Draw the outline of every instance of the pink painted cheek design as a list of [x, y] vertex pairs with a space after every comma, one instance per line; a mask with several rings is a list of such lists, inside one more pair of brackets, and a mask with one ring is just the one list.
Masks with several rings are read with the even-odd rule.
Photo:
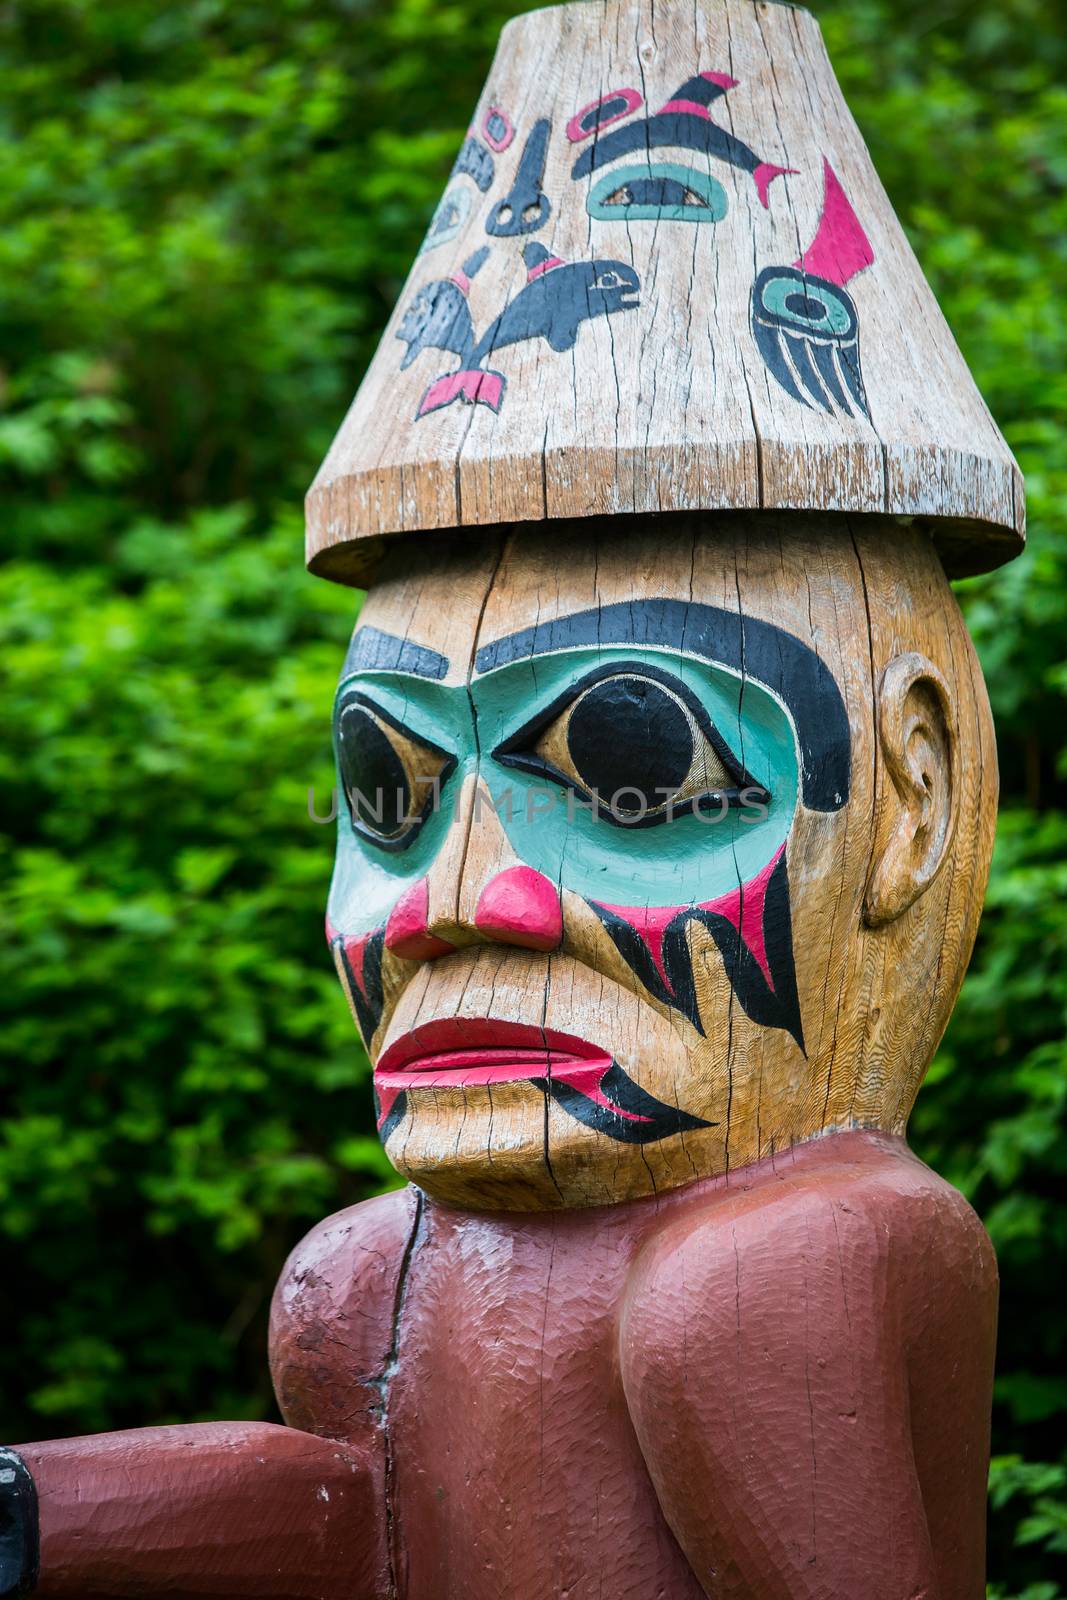
[[793, 956], [787, 868], [784, 843], [769, 863], [750, 882], [708, 903], [678, 907], [629, 907], [589, 901], [619, 951], [652, 996], [684, 1014], [699, 1032], [705, 1032], [700, 1016], [687, 930], [693, 921], [707, 929], [718, 947], [728, 979], [743, 1009], [757, 1024], [786, 1030], [804, 1049]]
[[481, 892], [475, 911], [475, 925], [479, 933], [492, 941], [543, 951], [557, 949], [562, 939], [562, 908], [558, 890], [544, 875], [527, 866], [517, 865], [496, 875]]
[[[773, 990], [774, 983], [767, 959], [763, 927], [763, 917], [767, 886], [784, 846], [766, 868], [746, 885], [708, 902], [696, 905], [691, 909], [725, 917], [738, 932], [756, 960], [765, 979]], [[628, 908], [619, 906], [606, 905], [602, 908], [630, 921], [643, 940], [664, 983], [668, 983], [663, 957], [664, 938], [670, 924], [689, 908], [677, 907]]]

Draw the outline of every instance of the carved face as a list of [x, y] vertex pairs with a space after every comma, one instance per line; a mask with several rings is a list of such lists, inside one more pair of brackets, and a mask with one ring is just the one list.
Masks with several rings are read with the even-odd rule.
[[[332, 950], [374, 1065], [379, 1130], [394, 1164], [433, 1193], [466, 1204], [523, 1207], [598, 1203], [654, 1191], [738, 1164], [827, 1127], [865, 1120], [857, 1094], [857, 1038], [847, 1030], [864, 1009], [862, 905], [875, 839], [871, 600], [879, 556], [866, 574], [847, 533], [744, 536], [725, 518], [708, 534], [528, 530], [506, 541], [403, 549], [404, 576], [385, 576], [366, 601], [342, 674], [334, 716], [341, 794], [338, 853], [327, 923]], [[897, 1065], [887, 1127], [911, 1094], [929, 1027]], [[933, 556], [915, 557], [947, 617], [955, 610]]]

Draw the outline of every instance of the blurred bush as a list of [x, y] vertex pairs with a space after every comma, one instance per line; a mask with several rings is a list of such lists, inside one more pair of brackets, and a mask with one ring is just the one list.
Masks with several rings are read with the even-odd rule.
[[[180, 1418], [269, 1415], [264, 1309], [283, 1254], [313, 1219], [391, 1181], [373, 1137], [366, 1066], [320, 941], [332, 838], [306, 814], [310, 785], [324, 810], [330, 785], [327, 706], [358, 598], [301, 575], [299, 503], [395, 298], [474, 104], [508, 0], [186, 0], [14, 0], [0, 11], [0, 467], [4, 488], [0, 661], [4, 738], [0, 762], [0, 1039], [5, 1115], [0, 1145], [0, 1254], [15, 1303], [0, 1358], [3, 1436], [14, 1438]], [[1067, 1541], [1065, 1330], [1067, 1017], [1067, 405], [1067, 89], [1067, 38], [1057, 0], [827, 0], [816, 6], [846, 95], [973, 370], [1028, 476], [1032, 548], [1006, 571], [959, 587], [984, 660], [999, 726], [1004, 812], [977, 959], [912, 1124], [915, 1147], [972, 1197], [999, 1247], [1003, 1284], [990, 1565], [995, 1596], [1057, 1600]]]

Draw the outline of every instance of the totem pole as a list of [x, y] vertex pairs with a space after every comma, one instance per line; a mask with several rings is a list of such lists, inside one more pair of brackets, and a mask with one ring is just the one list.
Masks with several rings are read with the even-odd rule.
[[290, 1258], [273, 1303], [272, 1366], [285, 1426], [210, 1423], [31, 1445], [5, 1457], [7, 1587], [53, 1596], [255, 1596], [275, 1600], [979, 1600], [984, 1588], [984, 1499], [996, 1307], [993, 1251], [967, 1203], [907, 1149], [907, 1115], [961, 983], [979, 917], [995, 822], [996, 756], [986, 691], [946, 577], [995, 567], [1022, 547], [1022, 482], [895, 220], [807, 12], [758, 0], [590, 0], [512, 21], [395, 316], [307, 500], [311, 570], [370, 590], [340, 676], [334, 725], [342, 799], [328, 943], [372, 1062], [379, 1135], [407, 1186], [326, 1220]]

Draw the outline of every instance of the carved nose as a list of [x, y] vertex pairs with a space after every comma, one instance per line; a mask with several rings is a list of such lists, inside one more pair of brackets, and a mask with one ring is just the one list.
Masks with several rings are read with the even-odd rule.
[[428, 928], [429, 908], [429, 887], [427, 879], [422, 879], [405, 891], [388, 918], [384, 934], [384, 945], [400, 958], [420, 961], [431, 960], [455, 951], [456, 945], [431, 933]]
[[497, 873], [485, 886], [478, 897], [474, 919], [476, 930], [487, 940], [543, 951], [556, 949], [562, 941], [562, 908], [558, 890], [547, 877], [528, 866], [517, 865]]

